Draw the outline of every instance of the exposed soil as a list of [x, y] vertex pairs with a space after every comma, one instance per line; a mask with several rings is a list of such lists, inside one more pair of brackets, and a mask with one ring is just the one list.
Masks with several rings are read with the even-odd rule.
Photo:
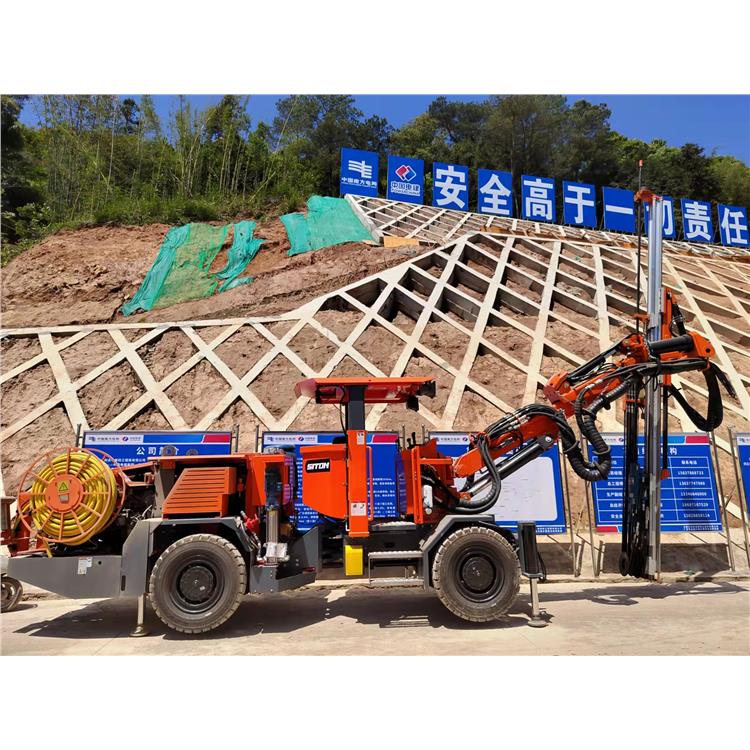
[[[111, 226], [61, 231], [15, 258], [2, 272], [2, 327], [9, 328], [111, 322], [122, 319], [129, 322], [216, 319], [253, 314], [275, 314], [290, 310], [315, 297], [403, 261], [418, 251], [415, 247], [382, 248], [360, 243], [349, 243], [291, 257], [286, 254], [290, 246], [279, 218], [258, 223], [255, 234], [266, 242], [242, 275], [256, 278], [253, 283], [204, 299], [133, 315], [126, 319], [119, 313], [120, 306], [134, 295], [155, 258], [169, 226], [156, 224], [139, 227]], [[225, 246], [215, 262], [216, 269], [226, 262], [226, 248], [231, 244], [231, 230]]]
[[[255, 277], [254, 283], [213, 297], [123, 318], [117, 310], [134, 294], [155, 257], [168, 226], [108, 227], [62, 232], [16, 258], [3, 272], [2, 324], [5, 328], [121, 321], [180, 321], [278, 314], [412, 257], [419, 251], [413, 247], [382, 248], [354, 242], [289, 258], [286, 232], [278, 218], [259, 224], [255, 235], [267, 240], [244, 274]], [[279, 353], [247, 386], [278, 420], [295, 404], [294, 385], [310, 372], [320, 373], [337, 353], [336, 343], [307, 324], [289, 342], [289, 346], [310, 369], [304, 373]], [[521, 406], [528, 376], [481, 345], [469, 377], [474, 384], [462, 392], [453, 430], [480, 430], [501, 416], [503, 412], [471, 389], [482, 386], [511, 406]], [[10, 437], [0, 446], [5, 492], [15, 492], [23, 468], [43, 451], [70, 445], [75, 438], [62, 404]], [[129, 364], [125, 361], [77, 391], [91, 428], [102, 428], [145, 391]], [[208, 361], [200, 361], [166, 391], [188, 425], [192, 427], [227, 394], [228, 385]], [[45, 362], [3, 383], [1, 425], [3, 429], [55, 394], [57, 387], [51, 368]], [[180, 330], [169, 330], [136, 350], [158, 382], [198, 351]], [[244, 325], [214, 350], [238, 378], [243, 378], [274, 345], [249, 325]], [[96, 332], [59, 351], [74, 383], [119, 351], [108, 332]], [[354, 348], [385, 374], [390, 374], [407, 344], [377, 323], [371, 323], [353, 343]], [[461, 366], [469, 337], [435, 316], [426, 326], [419, 342], [456, 369]], [[437, 381], [436, 399], [422, 399], [423, 407], [441, 419], [454, 383], [451, 375], [417, 349], [403, 375], [431, 377]], [[511, 327], [492, 314], [482, 337], [525, 365], [529, 359], [533, 337]], [[255, 431], [267, 429], [241, 399], [234, 401], [210, 427], [220, 430], [240, 425], [240, 449], [255, 450]], [[562, 320], [550, 319], [545, 336], [585, 360], [599, 350], [597, 336], [584, 334]], [[341, 341], [346, 340], [364, 316], [337, 296], [314, 319]], [[289, 426], [293, 430], [339, 430], [341, 417], [337, 407], [308, 404]], [[394, 404], [385, 409], [377, 429], [413, 432], [434, 428], [423, 415]], [[35, 338], [13, 338], [0, 341], [0, 372], [5, 373], [42, 351]], [[154, 403], [150, 403], [124, 426], [129, 429], [170, 429], [170, 425]], [[408, 335], [416, 323], [398, 304], [398, 294], [393, 294], [380, 313]], [[599, 324], [594, 310], [590, 316], [556, 302], [552, 312], [595, 333]], [[548, 346], [540, 370], [545, 377], [575, 367]], [[348, 355], [332, 370], [331, 376], [368, 376], [373, 375]], [[535, 282], [520, 275], [504, 284], [526, 298], [541, 299]], [[572, 484], [574, 522], [585, 509], [583, 485], [575, 478]], [[497, 303], [499, 311], [535, 331], [537, 319]], [[720, 434], [725, 438], [727, 427], [748, 431], [748, 421], [729, 411]], [[733, 476], [729, 459], [722, 453], [719, 460], [728, 495], [732, 495]], [[206, 343], [229, 332], [226, 327], [194, 328]], [[275, 337], [283, 337], [295, 322], [274, 320], [265, 326]], [[729, 356], [739, 371], [750, 375], [750, 358], [730, 349]], [[590, 267], [592, 259], [582, 250], [565, 246], [564, 253]], [[446, 307], [445, 315], [471, 331], [474, 324]], [[482, 300], [482, 294], [455, 279], [455, 285], [472, 299]], [[585, 300], [589, 295], [571, 282], [564, 285], [572, 295]], [[148, 329], [123, 330], [128, 341], [137, 341]], [[588, 279], [583, 269], [561, 265], [573, 277]], [[624, 326], [609, 327], [614, 341], [629, 332]], [[498, 256], [501, 247], [485, 239], [479, 243]], [[528, 255], [546, 263], [546, 255], [530, 246]], [[468, 265], [488, 277], [493, 272], [471, 260]], [[706, 400], [691, 392], [690, 399], [701, 410]], [[540, 277], [540, 270], [520, 265], [532, 277]], [[427, 272], [438, 277], [443, 270], [434, 266]], [[412, 291], [424, 298], [426, 284]], [[53, 336], [58, 346], [68, 335]], [[703, 295], [720, 306], [717, 295]], [[686, 378], [702, 385], [701, 375]], [[214, 267], [225, 263], [221, 253]]]

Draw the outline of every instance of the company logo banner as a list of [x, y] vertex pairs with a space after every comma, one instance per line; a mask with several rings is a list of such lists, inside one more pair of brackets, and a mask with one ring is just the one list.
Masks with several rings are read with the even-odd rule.
[[389, 155], [388, 160], [388, 178], [387, 195], [388, 199], [420, 204], [424, 203], [424, 162], [418, 159]]
[[340, 195], [352, 194], [363, 196], [374, 197], [378, 195], [378, 153], [348, 148], [341, 148], [340, 184]]

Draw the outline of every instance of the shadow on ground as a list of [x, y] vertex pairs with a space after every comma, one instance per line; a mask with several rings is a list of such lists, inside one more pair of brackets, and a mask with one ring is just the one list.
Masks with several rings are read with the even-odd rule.
[[[470, 623], [457, 618], [444, 607], [433, 593], [407, 589], [388, 589], [372, 590], [365, 587], [354, 587], [349, 589], [313, 589], [272, 595], [248, 597], [225, 625], [210, 633], [194, 635], [176, 633], [166, 628], [148, 607], [146, 624], [149, 636], [182, 641], [236, 638], [257, 634], [280, 634], [291, 633], [337, 617], [349, 618], [366, 625], [376, 625], [381, 628], [445, 628], [451, 630], [500, 630], [528, 626], [530, 611], [529, 597], [525, 587], [505, 618], [489, 623]], [[136, 601], [115, 599], [91, 602], [76, 610], [51, 619], [30, 623], [14, 631], [32, 636], [77, 639], [127, 637], [135, 624]], [[662, 599], [678, 596], [708, 596], [719, 593], [748, 593], [745, 589], [729, 582], [717, 582], [712, 584], [698, 583], [622, 585], [600, 585], [574, 592], [562, 592], [540, 587], [541, 607], [560, 601], [589, 600], [597, 604], [616, 606], [633, 606], [643, 599]], [[553, 616], [548, 614], [545, 619], [552, 620]]]

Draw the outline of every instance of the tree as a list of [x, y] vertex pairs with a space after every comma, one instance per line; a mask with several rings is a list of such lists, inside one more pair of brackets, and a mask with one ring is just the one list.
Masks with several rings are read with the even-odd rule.
[[27, 149], [27, 130], [19, 121], [21, 111], [29, 96], [0, 96], [0, 136], [2, 169], [0, 187], [2, 219], [2, 243], [13, 244], [24, 238], [24, 234], [30, 229], [29, 222], [33, 222], [42, 209], [43, 197], [37, 183], [38, 175], [34, 164]]

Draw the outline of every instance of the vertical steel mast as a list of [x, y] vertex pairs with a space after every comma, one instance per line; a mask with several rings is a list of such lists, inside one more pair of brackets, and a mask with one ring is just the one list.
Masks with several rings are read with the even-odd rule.
[[[658, 580], [661, 566], [660, 553], [660, 524], [662, 468], [661, 463], [662, 375], [649, 382], [647, 389], [645, 408], [645, 419], [646, 477], [648, 485], [649, 507], [648, 533], [649, 537], [647, 569], [647, 576]], [[659, 340], [661, 336], [663, 295], [662, 268], [663, 198], [654, 195], [651, 202], [650, 219], [648, 231], [648, 276], [647, 317], [648, 321], [646, 335], [648, 342]]]

